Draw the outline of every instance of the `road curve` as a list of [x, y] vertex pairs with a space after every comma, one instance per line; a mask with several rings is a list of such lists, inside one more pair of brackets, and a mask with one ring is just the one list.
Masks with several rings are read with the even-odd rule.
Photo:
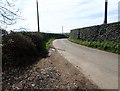
[[87, 47], [76, 44], [71, 42], [66, 39], [57, 39], [53, 41], [53, 44], [54, 46], [62, 56], [63, 56], [72, 64], [83, 73], [86, 77], [90, 79], [102, 89], [118, 89], [118, 55], [116, 54], [103, 51]]

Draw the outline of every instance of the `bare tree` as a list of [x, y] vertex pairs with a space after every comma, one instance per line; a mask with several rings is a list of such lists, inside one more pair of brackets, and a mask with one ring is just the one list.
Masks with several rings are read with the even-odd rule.
[[11, 25], [16, 23], [17, 19], [20, 19], [20, 13], [19, 9], [16, 9], [14, 2], [15, 4], [16, 0], [0, 0], [0, 25], [4, 24], [7, 25]]

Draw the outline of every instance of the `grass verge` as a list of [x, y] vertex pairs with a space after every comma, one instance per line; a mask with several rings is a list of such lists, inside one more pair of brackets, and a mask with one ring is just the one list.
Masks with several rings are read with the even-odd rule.
[[119, 54], [120, 54], [120, 48], [119, 50], [120, 43], [119, 43], [112, 41], [90, 41], [80, 40], [76, 39], [68, 38], [68, 40], [74, 43], [80, 44], [81, 45], [90, 47], [102, 50], [114, 53]]
[[46, 50], [49, 50], [51, 43], [56, 39], [54, 38], [49, 38], [46, 42], [45, 41], [46, 47], [45, 46]]

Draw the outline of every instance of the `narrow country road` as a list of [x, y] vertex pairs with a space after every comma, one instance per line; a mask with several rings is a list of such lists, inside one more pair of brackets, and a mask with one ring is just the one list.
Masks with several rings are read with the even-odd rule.
[[113, 53], [106, 52], [99, 50], [91, 48], [90, 48], [76, 44], [71, 42], [66, 39], [58, 39], [54, 41], [53, 40], [53, 44], [54, 46], [62, 56], [66, 58], [69, 62], [82, 72], [86, 77], [90, 79], [102, 89], [118, 89], [118, 55]]

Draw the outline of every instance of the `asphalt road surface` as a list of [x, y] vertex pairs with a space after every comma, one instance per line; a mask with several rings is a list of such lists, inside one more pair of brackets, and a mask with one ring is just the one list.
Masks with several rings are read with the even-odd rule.
[[96, 49], [91, 48], [79, 45], [71, 42], [66, 39], [58, 39], [54, 41], [53, 40], [53, 44], [54, 46], [62, 56], [66, 58], [69, 62], [82, 72], [88, 79], [90, 79], [102, 89], [118, 89], [118, 55], [116, 54], [103, 51]]

